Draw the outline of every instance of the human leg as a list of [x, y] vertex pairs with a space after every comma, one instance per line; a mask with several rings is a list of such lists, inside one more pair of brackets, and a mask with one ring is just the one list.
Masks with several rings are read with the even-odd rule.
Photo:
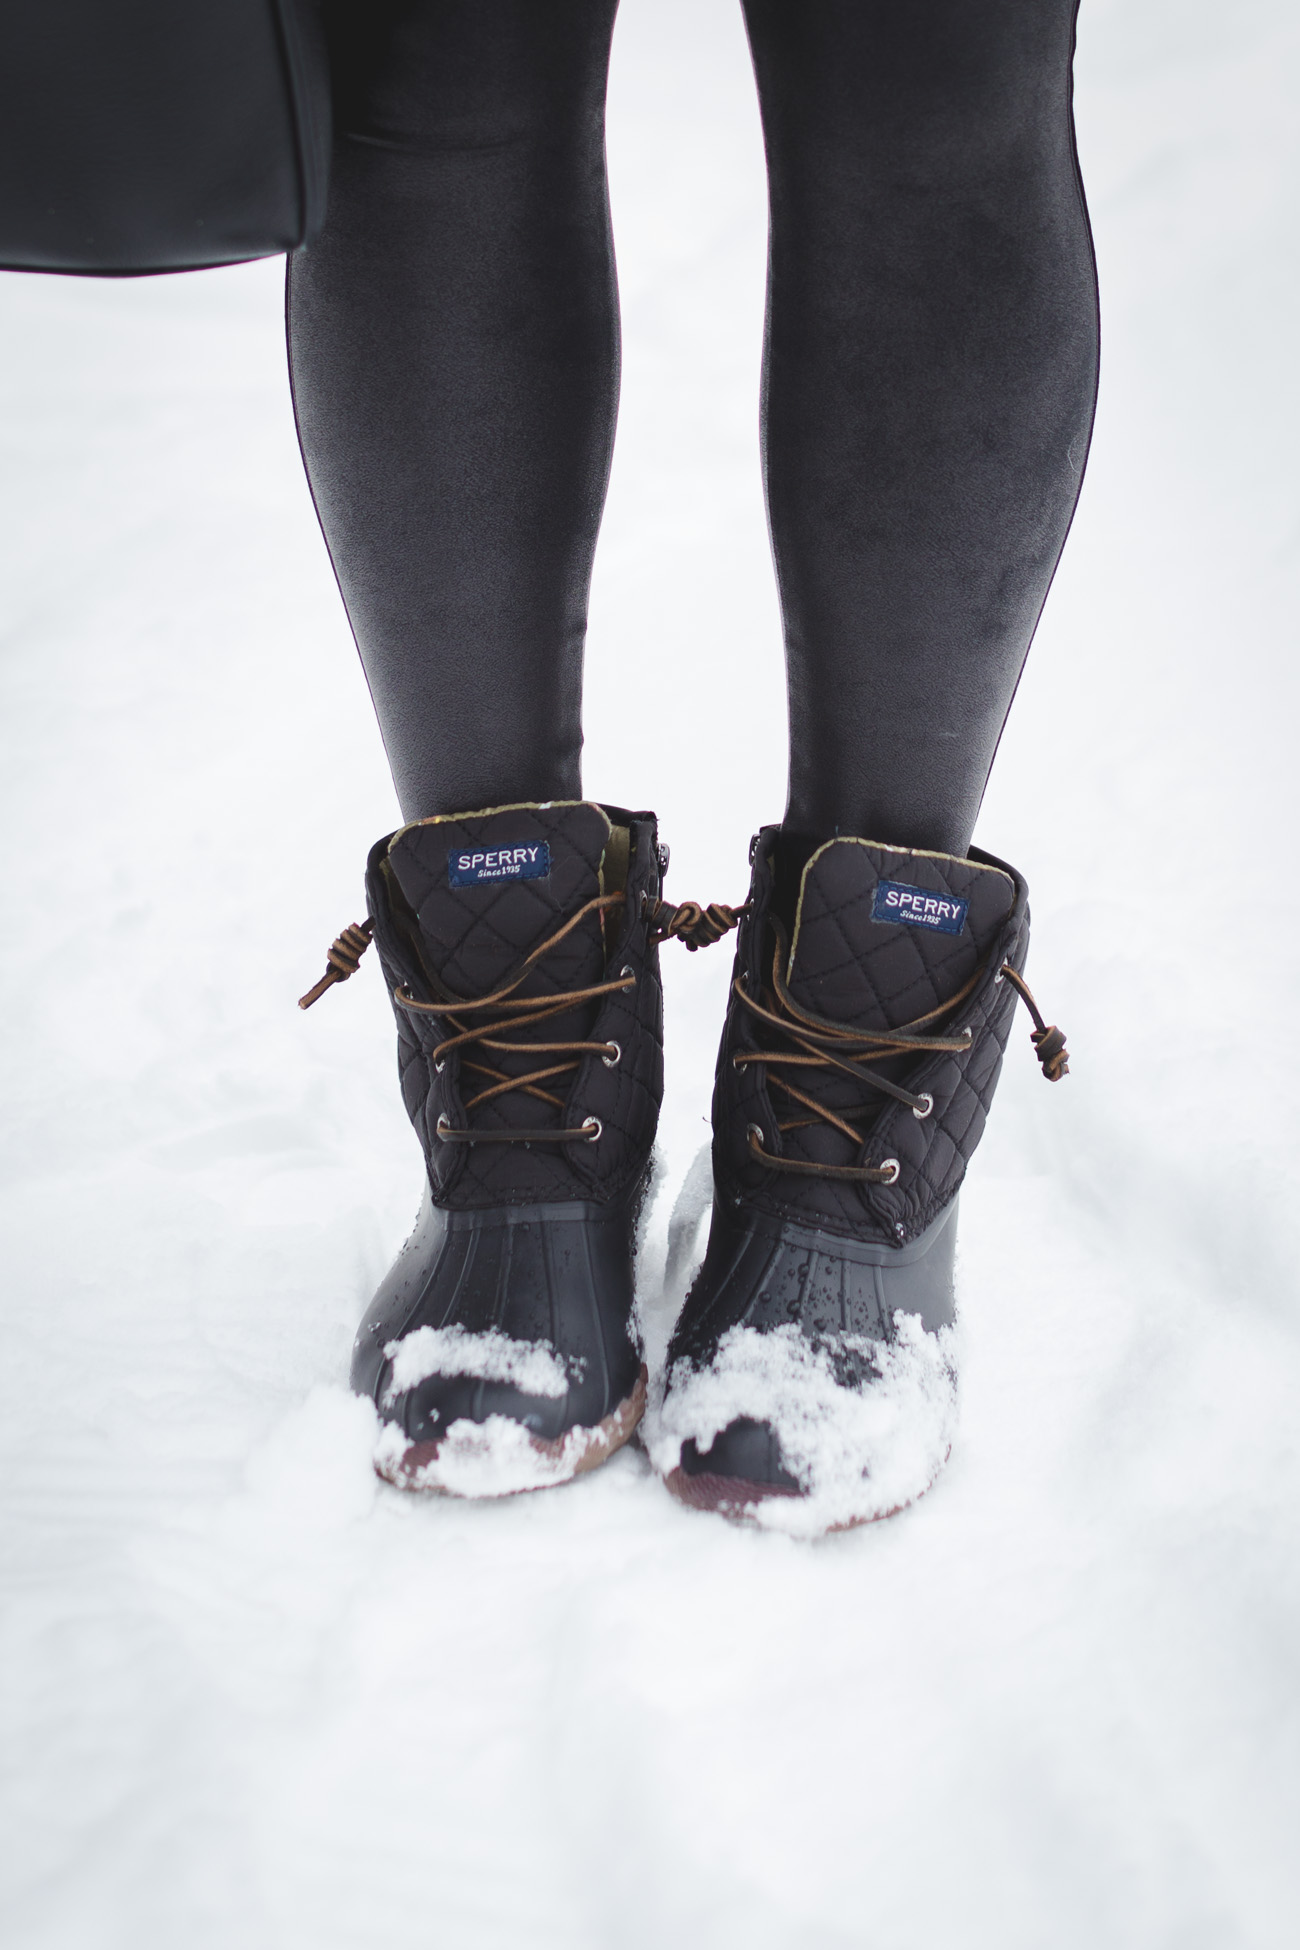
[[603, 100], [614, 0], [333, 0], [328, 12], [340, 127], [326, 231], [290, 268], [289, 329], [297, 414], [310, 480], [376, 705], [407, 824], [371, 850], [366, 921], [336, 942], [326, 981], [345, 977], [373, 938], [397, 1018], [403, 1098], [424, 1150], [428, 1185], [418, 1226], [368, 1309], [353, 1352], [352, 1381], [384, 1422], [376, 1466], [401, 1485], [490, 1495], [566, 1480], [625, 1442], [639, 1417], [645, 1380], [632, 1320], [633, 1238], [663, 1080], [657, 946], [649, 918], [661, 874], [653, 818], [580, 802], [581, 682], [588, 582], [610, 458], [617, 387], [617, 326], [604, 171]]
[[788, 827], [824, 838], [840, 831], [964, 853], [1017, 680], [1073, 513], [1090, 434], [1097, 375], [1097, 307], [1092, 251], [1074, 149], [1070, 75], [1076, 0], [745, 0], [765, 130], [771, 195], [770, 285], [764, 385], [764, 445], [769, 509], [787, 641], [791, 748]]
[[[1069, 114], [1074, 0], [745, 0], [765, 125], [773, 214], [763, 416], [768, 500], [787, 642], [791, 757], [787, 821], [758, 836], [714, 1098], [714, 1208], [707, 1255], [677, 1325], [651, 1452], [683, 1501], [809, 1533], [890, 1513], [926, 1488], [948, 1453], [955, 1403], [952, 1337], [957, 1194], [995, 1091], [1028, 944], [1027, 890], [1013, 869], [968, 845], [993, 752], [1073, 510], [1091, 421], [1096, 369], [1095, 287]], [[1035, 1014], [1034, 1046], [1048, 1078], [1065, 1075], [1064, 1038]]]
[[588, 587], [612, 449], [618, 378], [617, 306], [604, 165], [604, 98], [614, 0], [330, 0], [327, 9], [338, 122], [328, 219], [320, 240], [290, 261], [287, 315], [299, 433], [313, 493], [370, 686], [406, 818], [524, 799], [573, 798], [580, 793], [581, 687]]

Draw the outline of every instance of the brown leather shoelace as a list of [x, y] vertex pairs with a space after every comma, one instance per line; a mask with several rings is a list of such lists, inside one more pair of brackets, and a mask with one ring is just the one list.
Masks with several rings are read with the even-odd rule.
[[[770, 1082], [803, 1113], [776, 1123], [781, 1136], [821, 1124], [841, 1133], [859, 1149], [865, 1140], [855, 1123], [792, 1082], [790, 1073], [835, 1072], [908, 1106], [919, 1120], [930, 1116], [935, 1104], [929, 1092], [916, 1094], [870, 1067], [896, 1057], [968, 1052], [973, 1038], [968, 1028], [946, 1033], [933, 1026], [957, 1012], [979, 983], [987, 964], [981, 966], [959, 992], [931, 1011], [894, 1030], [866, 1030], [832, 1020], [803, 1007], [790, 995], [781, 971], [789, 956], [783, 926], [773, 917], [774, 948], [771, 981], [759, 1000], [749, 994], [743, 975], [733, 981], [733, 992], [744, 1008], [779, 1039], [776, 1045], [732, 1054], [736, 1068], [762, 1064]], [[764, 1146], [761, 1128], [751, 1123], [747, 1133], [749, 1150], [771, 1169], [863, 1183], [892, 1184], [900, 1174], [898, 1159], [888, 1158], [878, 1165], [838, 1165], [775, 1155]], [[1009, 979], [1031, 1011], [1036, 1026], [1031, 1038], [1048, 1080], [1057, 1081], [1068, 1072], [1064, 1035], [1057, 1027], [1046, 1025], [1026, 984], [1009, 964], [1004, 963], [998, 979]], [[875, 1111], [874, 1103], [851, 1114], [861, 1119]]]
[[[577, 1069], [586, 1056], [597, 1054], [611, 1067], [622, 1058], [619, 1044], [572, 1038], [558, 1041], [517, 1040], [518, 1033], [601, 998], [634, 987], [637, 978], [627, 966], [613, 979], [539, 997], [519, 997], [516, 992], [531, 971], [589, 915], [602, 914], [625, 903], [621, 893], [597, 897], [585, 904], [526, 956], [512, 979], [486, 997], [421, 1003], [405, 987], [395, 990], [395, 1001], [407, 1011], [438, 1018], [449, 1032], [430, 1054], [439, 1070], [452, 1052], [461, 1052], [461, 1072], [486, 1079], [483, 1087], [463, 1100], [466, 1116], [486, 1104], [516, 1091], [563, 1112], [564, 1098], [544, 1086]], [[435, 1127], [442, 1142], [478, 1143], [482, 1142], [541, 1143], [594, 1142], [603, 1134], [600, 1118], [589, 1117], [580, 1127], [485, 1131], [453, 1126], [443, 1114]], [[492, 1061], [492, 1057], [539, 1056], [549, 1059], [536, 1069], [511, 1074]], [[480, 1018], [475, 1024], [464, 1021], [471, 1014]]]
[[673, 939], [681, 940], [690, 953], [715, 944], [738, 925], [746, 906], [736, 909], [722, 903], [710, 903], [706, 908], [690, 900], [674, 906], [661, 900], [650, 900], [647, 896], [643, 901], [643, 909], [649, 920], [652, 937], [660, 943]]
[[[623, 1055], [618, 1043], [575, 1039], [555, 1041], [517, 1040], [519, 1032], [609, 995], [635, 986], [637, 977], [626, 966], [616, 978], [545, 996], [521, 997], [515, 992], [533, 969], [588, 916], [622, 906], [627, 896], [621, 893], [591, 899], [526, 957], [511, 980], [484, 998], [421, 1002], [403, 986], [394, 991], [397, 1004], [408, 1011], [441, 1019], [449, 1032], [430, 1054], [440, 1070], [451, 1052], [461, 1051], [461, 1070], [486, 1079], [483, 1087], [463, 1101], [466, 1114], [514, 1091], [563, 1111], [564, 1098], [544, 1086], [576, 1070], [586, 1056], [596, 1054], [612, 1068]], [[646, 899], [642, 906], [654, 940], [681, 939], [690, 950], [716, 942], [738, 924], [739, 914], [729, 907], [688, 902], [677, 905]], [[437, 1136], [444, 1142], [560, 1143], [597, 1141], [603, 1132], [600, 1118], [590, 1117], [579, 1127], [485, 1131], [453, 1126], [444, 1114], [437, 1122]], [[309, 1008], [330, 986], [350, 979], [372, 938], [373, 923], [369, 920], [346, 928], [328, 951], [326, 975], [300, 999], [299, 1007]], [[540, 1056], [550, 1059], [537, 1068], [512, 1075], [490, 1059], [510, 1056]]]
[[[431, 1053], [438, 1068], [452, 1051], [462, 1050], [461, 1069], [486, 1079], [483, 1088], [463, 1102], [466, 1112], [516, 1091], [563, 1112], [565, 1099], [544, 1086], [576, 1070], [587, 1055], [598, 1054], [611, 1068], [623, 1055], [616, 1042], [515, 1040], [520, 1032], [612, 993], [634, 987], [637, 979], [628, 967], [614, 979], [547, 996], [522, 998], [515, 993], [530, 971], [586, 917], [624, 904], [621, 893], [592, 899], [528, 955], [512, 979], [487, 997], [424, 1003], [399, 987], [394, 999], [408, 1011], [444, 1019], [449, 1032]], [[907, 1105], [919, 1119], [934, 1110], [930, 1093], [915, 1094], [869, 1067], [899, 1056], [967, 1051], [972, 1041], [969, 1030], [945, 1034], [931, 1026], [956, 1012], [982, 979], [983, 966], [957, 994], [932, 1011], [895, 1030], [865, 1031], [818, 1015], [793, 1001], [780, 972], [788, 947], [782, 926], [773, 918], [775, 941], [771, 985], [757, 1001], [738, 977], [732, 986], [741, 1005], [779, 1037], [782, 1046], [733, 1053], [735, 1065], [763, 1064], [773, 1084], [806, 1114], [777, 1124], [782, 1135], [823, 1122], [860, 1147], [864, 1138], [852, 1121], [810, 1095], [783, 1072], [835, 1071]], [[643, 908], [654, 941], [681, 940], [690, 952], [715, 943], [736, 926], [746, 909], [687, 901], [676, 905], [644, 897]], [[753, 1155], [774, 1169], [863, 1182], [892, 1183], [899, 1174], [898, 1162], [839, 1166], [776, 1156], [763, 1146], [761, 1129], [751, 1124], [748, 1136]], [[486, 1132], [454, 1126], [443, 1116], [436, 1130], [443, 1142], [557, 1143], [598, 1140], [603, 1127], [595, 1116], [578, 1127]], [[1045, 1022], [1026, 983], [1006, 962], [998, 978], [1009, 980], [1034, 1017], [1031, 1039], [1046, 1078], [1056, 1082], [1069, 1072], [1065, 1038], [1060, 1029]], [[307, 1009], [331, 986], [353, 975], [372, 938], [372, 921], [346, 927], [328, 951], [326, 973], [298, 1004]], [[552, 1060], [513, 1076], [488, 1058], [494, 1056], [541, 1056]]]

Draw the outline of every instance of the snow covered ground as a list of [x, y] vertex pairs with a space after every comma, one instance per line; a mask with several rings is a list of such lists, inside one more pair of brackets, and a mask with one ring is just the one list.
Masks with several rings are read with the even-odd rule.
[[[354, 1321], [415, 1211], [421, 1166], [395, 1091], [391, 1022], [374, 968], [305, 1017], [294, 1006], [337, 928], [360, 915], [363, 852], [396, 818], [379, 743], [300, 473], [283, 373], [277, 264], [143, 283], [1, 278], [4, 815], [3, 1617], [4, 1935], [17, 1950], [381, 1947], [748, 1950], [1263, 1950], [1295, 1941], [1300, 1638], [1296, 895], [1286, 861], [1296, 799], [1298, 25], [1285, 0], [1084, 0], [1078, 114], [1106, 299], [1103, 403], [1084, 501], [994, 778], [980, 837], [1028, 873], [1038, 925], [1029, 974], [1074, 1055], [1067, 1086], [1045, 1089], [1021, 1030], [963, 1205], [964, 1399], [958, 1444], [939, 1486], [906, 1516], [812, 1547], [675, 1507], [636, 1451], [568, 1489], [488, 1507], [404, 1498], [372, 1477], [367, 1416], [343, 1380]], [[625, 0], [613, 81], [611, 148], [626, 319], [624, 418], [592, 619], [588, 790], [662, 812], [677, 896], [739, 897], [750, 830], [782, 809], [784, 693], [755, 455], [764, 219], [758, 129], [736, 8], [726, 0]], [[665, 1280], [668, 1216], [700, 1147], [727, 965], [725, 953], [666, 956], [671, 1044], [663, 1184], [646, 1261], [646, 1302], [660, 1351], [697, 1242], [687, 1191]]]

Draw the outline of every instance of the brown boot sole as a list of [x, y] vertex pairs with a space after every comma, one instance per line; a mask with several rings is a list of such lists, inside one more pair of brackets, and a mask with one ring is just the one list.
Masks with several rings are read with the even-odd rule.
[[[672, 1495], [686, 1507], [719, 1515], [732, 1522], [753, 1524], [755, 1506], [770, 1498], [799, 1499], [804, 1492], [708, 1473], [690, 1475], [678, 1465], [663, 1480]], [[908, 1498], [886, 1510], [828, 1525], [824, 1534], [834, 1534], [870, 1523], [884, 1521], [911, 1507], [932, 1485], [931, 1481], [916, 1497]], [[946, 1464], [950, 1450], [943, 1459]]]
[[[516, 1495], [561, 1485], [600, 1466], [630, 1439], [642, 1418], [645, 1409], [648, 1373], [643, 1363], [632, 1393], [595, 1427], [570, 1430], [565, 1436], [553, 1439], [529, 1438], [529, 1446], [543, 1465], [558, 1472], [501, 1494]], [[376, 1473], [396, 1488], [457, 1496], [467, 1494], [429, 1479], [429, 1472], [436, 1467], [446, 1438], [435, 1441], [412, 1443], [394, 1460], [375, 1463]]]

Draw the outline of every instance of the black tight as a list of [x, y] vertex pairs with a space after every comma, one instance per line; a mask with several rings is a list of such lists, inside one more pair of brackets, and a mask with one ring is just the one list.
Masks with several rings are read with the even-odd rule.
[[791, 737], [790, 824], [817, 834], [840, 830], [956, 852], [967, 846], [1005, 716], [1069, 525], [1082, 474], [1096, 393], [1096, 292], [1090, 240], [1074, 155], [1070, 95], [1074, 0], [747, 0], [769, 158], [772, 222], [765, 417], [768, 500], [787, 642]]
[[[766, 485], [788, 649], [791, 759], [789, 825], [964, 851], [1003, 721], [1074, 509], [1089, 435], [1097, 365], [1095, 282], [1069, 112], [1074, 0], [744, 0], [768, 148], [772, 225], [764, 411]], [[611, 452], [617, 393], [617, 309], [602, 148], [605, 80], [616, 0], [333, 0], [328, 9], [340, 117], [328, 227], [290, 266], [290, 353], [304, 457], [407, 816], [580, 793], [581, 675], [588, 589]]]
[[610, 463], [617, 398], [617, 307], [604, 168], [604, 83], [616, 0], [335, 0], [329, 12], [339, 120], [326, 232], [311, 250], [289, 261], [290, 350], [300, 437], [319, 513], [366, 670], [405, 816], [580, 794], [582, 659], [592, 561]]

